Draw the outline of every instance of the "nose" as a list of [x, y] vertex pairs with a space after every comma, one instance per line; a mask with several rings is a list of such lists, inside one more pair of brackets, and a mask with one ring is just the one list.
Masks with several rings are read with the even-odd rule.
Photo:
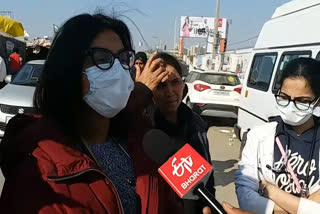
[[175, 94], [174, 93], [174, 88], [173, 87], [169, 82], [166, 86], [166, 90], [165, 91], [168, 96]]

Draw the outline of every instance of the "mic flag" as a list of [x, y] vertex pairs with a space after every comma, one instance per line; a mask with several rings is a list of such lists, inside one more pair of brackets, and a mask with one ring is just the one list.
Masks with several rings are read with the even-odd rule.
[[199, 154], [188, 144], [185, 144], [182, 148], [165, 162], [158, 170], [160, 174], [167, 182], [178, 195], [180, 198], [187, 199], [198, 199], [198, 196], [194, 195], [193, 192], [197, 185], [207, 178], [210, 174], [212, 170], [212, 166]]

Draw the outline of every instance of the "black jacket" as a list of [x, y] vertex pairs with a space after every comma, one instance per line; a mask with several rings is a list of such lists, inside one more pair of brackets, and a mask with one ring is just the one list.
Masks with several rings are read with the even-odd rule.
[[[154, 127], [163, 131], [172, 138], [179, 139], [177, 142], [181, 142], [188, 143], [201, 155], [211, 164], [211, 159], [209, 149], [209, 145], [207, 137], [208, 125], [199, 115], [195, 113], [188, 107], [182, 102], [178, 109], [178, 120], [177, 124], [173, 124], [167, 121], [158, 108], [154, 114]], [[206, 202], [199, 200], [200, 201], [188, 200], [184, 200], [184, 206], [185, 214], [202, 213], [202, 209], [206, 206]], [[214, 181], [213, 172], [209, 178], [208, 183], [204, 186], [215, 196]]]

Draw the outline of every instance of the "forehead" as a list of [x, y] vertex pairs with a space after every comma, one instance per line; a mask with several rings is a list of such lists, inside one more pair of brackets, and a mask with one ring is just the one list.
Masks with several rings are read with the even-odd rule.
[[177, 70], [171, 65], [168, 65], [167, 63], [166, 67], [166, 71], [170, 72], [169, 73], [169, 80], [172, 80], [178, 78], [182, 79], [181, 78]]
[[281, 88], [281, 92], [282, 92], [294, 98], [295, 97], [309, 97], [313, 98], [315, 96], [308, 81], [306, 79], [302, 78], [288, 78], [284, 80], [284, 81]]
[[135, 59], [137, 60], [134, 62], [138, 63], [142, 63], [143, 65], [143, 61], [139, 59]]
[[114, 31], [109, 30], [100, 33], [96, 36], [91, 45], [91, 47], [95, 47], [104, 48], [109, 50], [115, 54], [116, 53], [122, 49], [124, 49], [123, 43], [122, 42], [120, 38]]

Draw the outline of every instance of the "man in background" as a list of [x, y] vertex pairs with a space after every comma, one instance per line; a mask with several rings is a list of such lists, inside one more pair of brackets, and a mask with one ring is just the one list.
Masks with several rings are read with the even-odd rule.
[[21, 67], [22, 65], [22, 58], [20, 54], [19, 55], [19, 50], [18, 48], [14, 48], [13, 51], [14, 52], [10, 55], [9, 60], [10, 73], [11, 75], [15, 75]]

